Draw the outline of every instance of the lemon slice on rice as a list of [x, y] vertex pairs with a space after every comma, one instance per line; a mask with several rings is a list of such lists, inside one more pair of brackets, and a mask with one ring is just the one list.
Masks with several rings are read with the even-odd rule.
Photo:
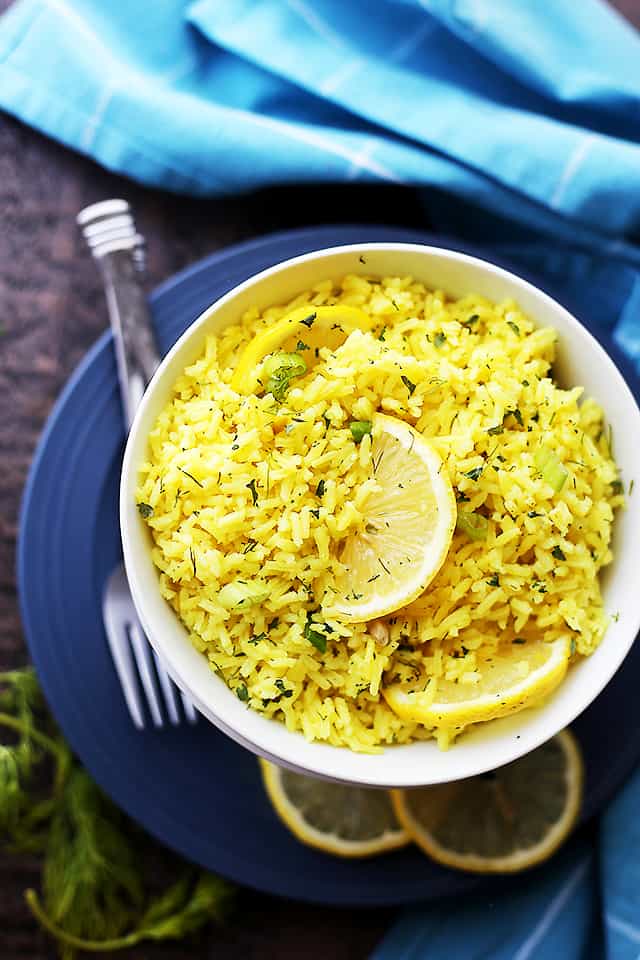
[[354, 329], [370, 330], [377, 321], [359, 308], [346, 305], [314, 306], [310, 305], [294, 309], [274, 324], [255, 336], [241, 354], [231, 380], [231, 387], [239, 393], [248, 394], [256, 390], [261, 363], [269, 355], [277, 351], [292, 353], [298, 350], [308, 366], [315, 356], [316, 349], [325, 346], [335, 350]]
[[463, 683], [456, 679], [439, 678], [423, 686], [410, 681], [391, 684], [383, 689], [383, 694], [391, 709], [403, 719], [454, 732], [469, 724], [504, 717], [542, 700], [560, 684], [566, 673], [571, 653], [570, 637], [562, 636], [553, 641], [532, 640], [501, 643], [495, 651], [477, 652], [475, 672], [481, 678], [475, 683]]
[[352, 622], [364, 622], [386, 615], [408, 604], [422, 593], [437, 573], [447, 556], [456, 522], [456, 505], [453, 490], [442, 460], [433, 446], [407, 422], [377, 413], [372, 420], [372, 471], [381, 490], [369, 498], [364, 507], [364, 523], [362, 528], [345, 539], [339, 558], [346, 569], [336, 583], [338, 592], [332, 604], [336, 614]]
[[384, 791], [327, 782], [293, 772], [261, 759], [260, 763], [264, 785], [268, 796], [278, 816], [297, 838], [308, 845], [338, 856], [347, 857], [366, 857], [407, 845], [410, 841], [407, 831], [399, 825], [388, 793]]
[[568, 835], [576, 821], [582, 799], [583, 767], [579, 747], [569, 731], [563, 731], [545, 744], [521, 758], [495, 771], [463, 780], [416, 789], [391, 791], [393, 804], [399, 820], [406, 828], [415, 842], [433, 859], [450, 867], [478, 873], [511, 873], [525, 869], [543, 861], [553, 854]]

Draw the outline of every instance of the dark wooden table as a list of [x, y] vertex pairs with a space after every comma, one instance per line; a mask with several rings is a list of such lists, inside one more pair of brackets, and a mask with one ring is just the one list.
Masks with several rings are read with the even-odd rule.
[[[281, 188], [239, 197], [206, 200], [177, 197], [135, 185], [62, 148], [3, 115], [0, 119], [0, 486], [0, 669], [21, 665], [27, 660], [16, 598], [14, 562], [20, 496], [34, 448], [52, 403], [77, 362], [106, 326], [103, 296], [95, 269], [74, 227], [75, 213], [89, 202], [122, 195], [133, 205], [139, 226], [149, 243], [148, 271], [150, 287], [197, 259], [231, 243], [282, 228], [341, 222], [382, 222], [412, 226], [426, 226], [416, 195], [406, 188], [343, 186]], [[395, 915], [393, 910], [338, 910], [283, 901], [245, 891], [230, 922], [193, 942], [166, 946], [146, 945], [126, 955], [138, 960], [185, 957], [224, 960], [298, 960], [357, 960], [367, 957]], [[24, 904], [21, 891], [38, 882], [37, 864], [28, 858], [0, 857], [0, 957], [4, 960], [53, 960], [56, 951], [38, 930]], [[616, 0], [615, 6], [640, 27], [640, 0]], [[10, 0], [0, 0], [0, 11], [9, 6]]]

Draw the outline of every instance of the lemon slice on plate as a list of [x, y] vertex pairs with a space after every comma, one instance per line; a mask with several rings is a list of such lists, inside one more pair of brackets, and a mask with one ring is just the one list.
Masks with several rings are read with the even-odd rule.
[[389, 794], [383, 791], [327, 782], [293, 772], [261, 759], [260, 764], [266, 792], [278, 816], [294, 835], [305, 844], [341, 857], [367, 857], [407, 845], [410, 841], [407, 831], [398, 824]]
[[255, 336], [244, 350], [239, 359], [231, 381], [231, 387], [239, 393], [248, 394], [256, 390], [261, 363], [269, 355], [277, 351], [292, 353], [299, 351], [307, 367], [314, 360], [316, 348], [326, 346], [335, 350], [354, 329], [369, 330], [375, 325], [376, 320], [358, 308], [346, 305], [318, 306], [309, 305], [294, 309], [274, 324]]
[[392, 684], [383, 689], [383, 694], [391, 709], [403, 719], [421, 723], [426, 726], [452, 730], [474, 723], [507, 716], [544, 699], [560, 684], [566, 673], [570, 658], [570, 640], [567, 635], [550, 642], [542, 640], [500, 644], [496, 652], [477, 655], [475, 671], [481, 677], [476, 683], [463, 683], [438, 677], [435, 695], [428, 689], [413, 690], [411, 682]]
[[345, 540], [339, 557], [346, 570], [337, 583], [338, 592], [332, 605], [337, 614], [353, 622], [363, 622], [381, 617], [408, 604], [422, 593], [440, 569], [449, 549], [456, 521], [456, 505], [453, 490], [441, 457], [432, 445], [407, 422], [377, 413], [372, 420], [372, 470], [380, 489], [364, 504], [364, 526]]
[[391, 791], [396, 814], [415, 842], [433, 859], [450, 867], [480, 873], [508, 873], [520, 871], [541, 862], [553, 854], [568, 835], [576, 821], [582, 799], [583, 767], [579, 747], [569, 731], [563, 731], [545, 744], [521, 758], [491, 773], [449, 783], [409, 790]]

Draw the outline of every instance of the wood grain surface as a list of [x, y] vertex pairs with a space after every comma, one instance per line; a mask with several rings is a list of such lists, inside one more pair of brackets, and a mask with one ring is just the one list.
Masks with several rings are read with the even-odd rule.
[[[148, 280], [151, 287], [194, 260], [234, 242], [284, 228], [336, 222], [381, 222], [409, 226], [426, 226], [416, 194], [407, 188], [344, 186], [278, 188], [240, 197], [207, 200], [182, 198], [140, 187], [63, 148], [3, 115], [0, 120], [0, 670], [24, 664], [27, 658], [20, 624], [14, 570], [19, 501], [35, 445], [51, 406], [71, 371], [108, 323], [98, 276], [73, 223], [77, 211], [88, 203], [114, 196], [124, 196], [133, 206], [139, 227], [148, 241]], [[133, 960], [172, 958], [231, 960], [359, 960], [367, 956], [395, 915], [393, 910], [343, 910], [306, 906], [244, 891], [228, 924], [191, 941], [173, 945], [146, 945], [125, 954]], [[0, 861], [0, 960], [52, 960], [57, 955], [49, 940], [40, 933], [23, 903], [23, 889], [38, 884], [38, 863], [30, 858], [1, 856]], [[640, 27], [640, 0], [617, 0], [614, 6]], [[0, 0], [0, 13], [11, 1]]]

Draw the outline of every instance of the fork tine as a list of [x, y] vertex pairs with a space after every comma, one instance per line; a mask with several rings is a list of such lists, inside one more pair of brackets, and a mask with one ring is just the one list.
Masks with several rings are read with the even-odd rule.
[[185, 715], [187, 720], [191, 724], [196, 724], [198, 721], [198, 714], [191, 700], [181, 691], [180, 692], [181, 698]]
[[158, 727], [163, 727], [163, 720], [156, 686], [153, 676], [153, 671], [150, 648], [142, 629], [138, 622], [135, 620], [129, 624], [129, 635], [141, 682], [146, 695], [148, 705], [154, 725]]
[[112, 658], [129, 712], [136, 729], [143, 729], [145, 725], [142, 705], [138, 686], [136, 682], [136, 670], [132, 658], [130, 649], [119, 628], [119, 624], [114, 617], [113, 608], [103, 601], [103, 619]]
[[156, 652], [152, 649], [153, 658], [155, 663], [156, 673], [163, 695], [170, 721], [172, 725], [179, 725], [180, 721], [175, 693], [175, 689]]

